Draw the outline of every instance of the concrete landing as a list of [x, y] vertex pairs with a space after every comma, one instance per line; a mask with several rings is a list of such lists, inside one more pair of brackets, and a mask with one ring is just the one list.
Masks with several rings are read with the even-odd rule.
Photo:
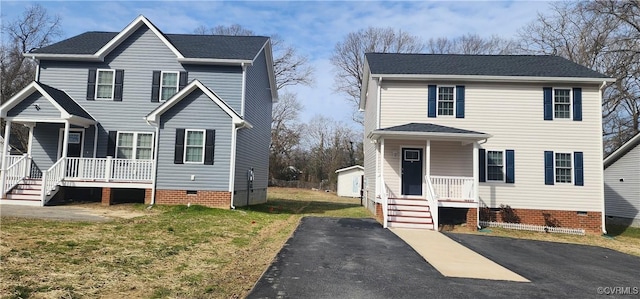
[[471, 250], [463, 246], [457, 242], [438, 232], [429, 230], [410, 229], [398, 228], [391, 228], [389, 229], [407, 243], [429, 263], [443, 275], [447, 277], [453, 277], [508, 281], [523, 282], [531, 282], [523, 277]]

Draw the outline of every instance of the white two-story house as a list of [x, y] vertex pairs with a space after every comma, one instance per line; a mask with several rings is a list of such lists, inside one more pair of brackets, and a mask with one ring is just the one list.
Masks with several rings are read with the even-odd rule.
[[[366, 56], [360, 106], [365, 115], [364, 149], [365, 159], [365, 197], [368, 205], [385, 227], [437, 228], [446, 215], [461, 214], [469, 226], [478, 227], [482, 212], [492, 215], [497, 222], [505, 221], [550, 228], [556, 227], [596, 232], [604, 231], [604, 217], [601, 120], [602, 87], [613, 79], [557, 56], [386, 54], [369, 52]], [[500, 210], [508, 211], [508, 219], [502, 219]]]

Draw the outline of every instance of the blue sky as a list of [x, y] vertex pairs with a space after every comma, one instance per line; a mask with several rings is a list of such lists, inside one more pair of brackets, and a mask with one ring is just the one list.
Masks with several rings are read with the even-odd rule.
[[[445, 36], [453, 37], [468, 33], [476, 33], [482, 36], [498, 35], [506, 38], [513, 37], [522, 26], [534, 20], [538, 12], [544, 12], [549, 9], [548, 2], [532, 1], [452, 1], [445, 2], [427, 1], [277, 1], [232, 1], [227, 2], [209, 1], [40, 1], [50, 13], [61, 15], [64, 39], [88, 31], [120, 31], [138, 15], [143, 14], [165, 33], [193, 33], [194, 29], [201, 25], [209, 26], [239, 24], [261, 35], [279, 34], [286, 43], [294, 45], [300, 53], [307, 55], [311, 64], [315, 69], [315, 85], [310, 87], [300, 86], [288, 89], [296, 94], [305, 107], [300, 120], [305, 122], [317, 114], [327, 116], [351, 126], [357, 127], [351, 120], [352, 111], [344, 96], [333, 92], [333, 68], [329, 60], [336, 43], [342, 40], [347, 33], [370, 26], [381, 27], [392, 27], [426, 39]], [[36, 2], [1, 0], [0, 11], [3, 22], [19, 17], [25, 8]]]

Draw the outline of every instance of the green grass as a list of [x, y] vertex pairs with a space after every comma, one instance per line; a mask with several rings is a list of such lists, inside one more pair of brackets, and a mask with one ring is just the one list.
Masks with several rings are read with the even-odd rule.
[[0, 236], [0, 298], [52, 297], [61, 298], [89, 298], [102, 297], [135, 298], [225, 298], [245, 296], [295, 229], [300, 219], [305, 216], [358, 217], [370, 217], [369, 213], [359, 205], [359, 200], [345, 199], [322, 192], [278, 188], [269, 190], [268, 203], [234, 211], [196, 206], [155, 206], [149, 211], [142, 205], [114, 205], [106, 210], [136, 213], [144, 216], [128, 219], [116, 219], [107, 223], [53, 221], [32, 219], [2, 218]]
[[624, 237], [635, 238], [640, 239], [640, 228], [631, 227], [620, 225], [607, 224], [607, 235], [615, 237], [620, 236]]

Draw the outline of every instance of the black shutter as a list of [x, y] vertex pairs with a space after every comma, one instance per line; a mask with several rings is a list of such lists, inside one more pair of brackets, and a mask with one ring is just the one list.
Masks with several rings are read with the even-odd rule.
[[479, 149], [479, 182], [486, 182], [486, 150], [484, 149]]
[[207, 165], [213, 165], [214, 163], [214, 158], [215, 136], [215, 130], [206, 130], [206, 138], [205, 149], [204, 164]]
[[161, 71], [153, 71], [152, 82], [151, 98], [151, 102], [159, 102], [160, 93], [160, 89]]
[[456, 86], [456, 118], [464, 118], [465, 116], [465, 86]]
[[110, 156], [115, 158], [116, 143], [117, 135], [117, 131], [109, 131], [108, 134], [107, 154], [107, 156]]
[[426, 115], [430, 118], [432, 118], [436, 117], [436, 89], [437, 89], [436, 85], [428, 85], [428, 115]]
[[174, 164], [184, 164], [183, 158], [184, 154], [185, 131], [185, 129], [176, 128], [176, 133], [175, 145], [174, 158]]
[[583, 152], [574, 152], [574, 159], [575, 185], [578, 186], [584, 186], [584, 175], [583, 156]]
[[553, 151], [545, 151], [544, 154], [545, 177], [545, 185], [554, 185], [555, 178], [554, 171], [554, 155]]
[[507, 150], [505, 151], [506, 161], [506, 177], [505, 182], [508, 183], [513, 183], [515, 182], [514, 173], [515, 175], [514, 162], [514, 150]]
[[124, 70], [116, 70], [115, 72], [115, 76], [114, 97], [113, 101], [122, 101], [123, 93], [123, 84]]
[[543, 104], [544, 116], [544, 120], [553, 120], [553, 99], [552, 88], [550, 87], [543, 87]]
[[182, 90], [188, 83], [188, 72], [180, 72], [179, 77], [179, 89], [177, 90]]
[[89, 100], [95, 100], [96, 77], [96, 69], [89, 69], [88, 71], [87, 90], [86, 99]]
[[582, 121], [582, 89], [580, 88], [573, 88], [573, 120], [576, 121]]

